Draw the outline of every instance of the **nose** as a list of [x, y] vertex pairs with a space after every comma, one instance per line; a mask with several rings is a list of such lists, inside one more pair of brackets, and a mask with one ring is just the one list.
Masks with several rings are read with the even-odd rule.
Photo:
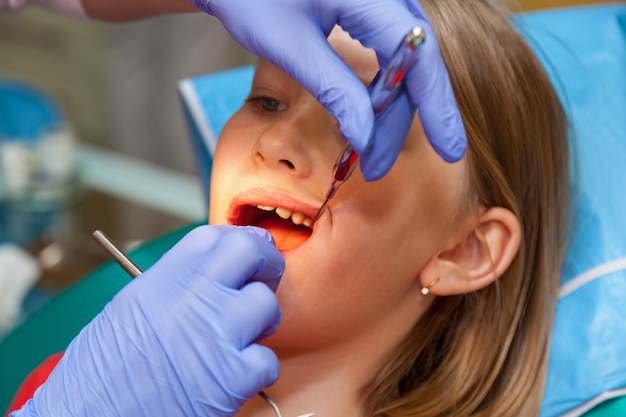
[[335, 142], [331, 139], [338, 134], [333, 131], [334, 121], [330, 115], [321, 113], [307, 106], [302, 108], [294, 106], [279, 116], [260, 132], [253, 150], [253, 156], [257, 162], [297, 177], [309, 177], [312, 173], [315, 165], [326, 165], [326, 159], [331, 160], [332, 156], [325, 157], [324, 149], [328, 148], [328, 142]]

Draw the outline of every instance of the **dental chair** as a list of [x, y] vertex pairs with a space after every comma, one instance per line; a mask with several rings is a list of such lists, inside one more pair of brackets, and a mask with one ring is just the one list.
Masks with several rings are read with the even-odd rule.
[[[626, 165], [626, 5], [617, 3], [537, 12], [516, 16], [515, 23], [537, 53], [551, 77], [569, 114], [572, 126], [573, 179], [572, 184], [573, 227], [563, 269], [551, 350], [547, 385], [540, 417], [605, 417], [626, 416]], [[47, 304], [0, 342], [0, 410], [5, 409], [11, 397], [27, 374], [49, 355], [64, 349], [71, 340], [130, 279], [115, 263], [110, 262], [92, 273]], [[179, 88], [191, 135], [198, 171], [208, 200], [211, 157], [220, 131], [230, 115], [236, 111], [247, 95], [253, 72], [253, 67], [244, 67], [180, 81]], [[143, 270], [148, 267], [195, 225], [191, 225], [152, 241], [131, 252], [131, 256]]]

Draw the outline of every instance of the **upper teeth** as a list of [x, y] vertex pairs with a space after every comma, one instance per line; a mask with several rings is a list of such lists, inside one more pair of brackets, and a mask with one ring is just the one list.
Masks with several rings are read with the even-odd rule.
[[283, 219], [287, 219], [291, 218], [292, 222], [297, 225], [303, 225], [307, 227], [312, 228], [314, 222], [312, 218], [307, 216], [302, 213], [298, 212], [294, 212], [291, 210], [286, 208], [261, 205], [256, 205], [260, 210], [269, 211], [275, 211], [277, 215]]

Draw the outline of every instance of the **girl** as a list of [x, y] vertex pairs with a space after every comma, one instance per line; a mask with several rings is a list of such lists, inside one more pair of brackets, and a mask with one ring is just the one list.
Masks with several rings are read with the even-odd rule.
[[[210, 224], [258, 225], [271, 232], [287, 264], [277, 295], [284, 317], [275, 334], [263, 342], [280, 358], [281, 374], [277, 383], [266, 391], [286, 416], [314, 412], [319, 416], [537, 416], [543, 391], [567, 218], [568, 162], [567, 124], [561, 105], [541, 65], [507, 19], [485, 1], [431, 0], [422, 2], [436, 32], [468, 136], [468, 150], [462, 161], [451, 165], [441, 160], [428, 144], [417, 113], [400, 156], [388, 175], [376, 182], [366, 182], [358, 172], [343, 186], [316, 223], [312, 222], [329, 185], [333, 162], [345, 144], [335, 121], [307, 91], [277, 67], [262, 59], [258, 64], [249, 98], [224, 128], [218, 144], [212, 173]], [[328, 42], [366, 84], [379, 71], [375, 54], [336, 29]], [[246, 404], [241, 416], [270, 416], [273, 412], [258, 398]]]

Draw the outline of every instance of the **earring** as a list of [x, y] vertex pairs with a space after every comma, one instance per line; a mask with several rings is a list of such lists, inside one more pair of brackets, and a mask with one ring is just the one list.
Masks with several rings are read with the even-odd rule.
[[421, 294], [425, 296], [429, 295], [430, 291], [430, 287], [431, 288], [439, 282], [440, 278], [437, 278], [437, 279], [427, 286], [426, 287], [422, 287], [421, 292]]

